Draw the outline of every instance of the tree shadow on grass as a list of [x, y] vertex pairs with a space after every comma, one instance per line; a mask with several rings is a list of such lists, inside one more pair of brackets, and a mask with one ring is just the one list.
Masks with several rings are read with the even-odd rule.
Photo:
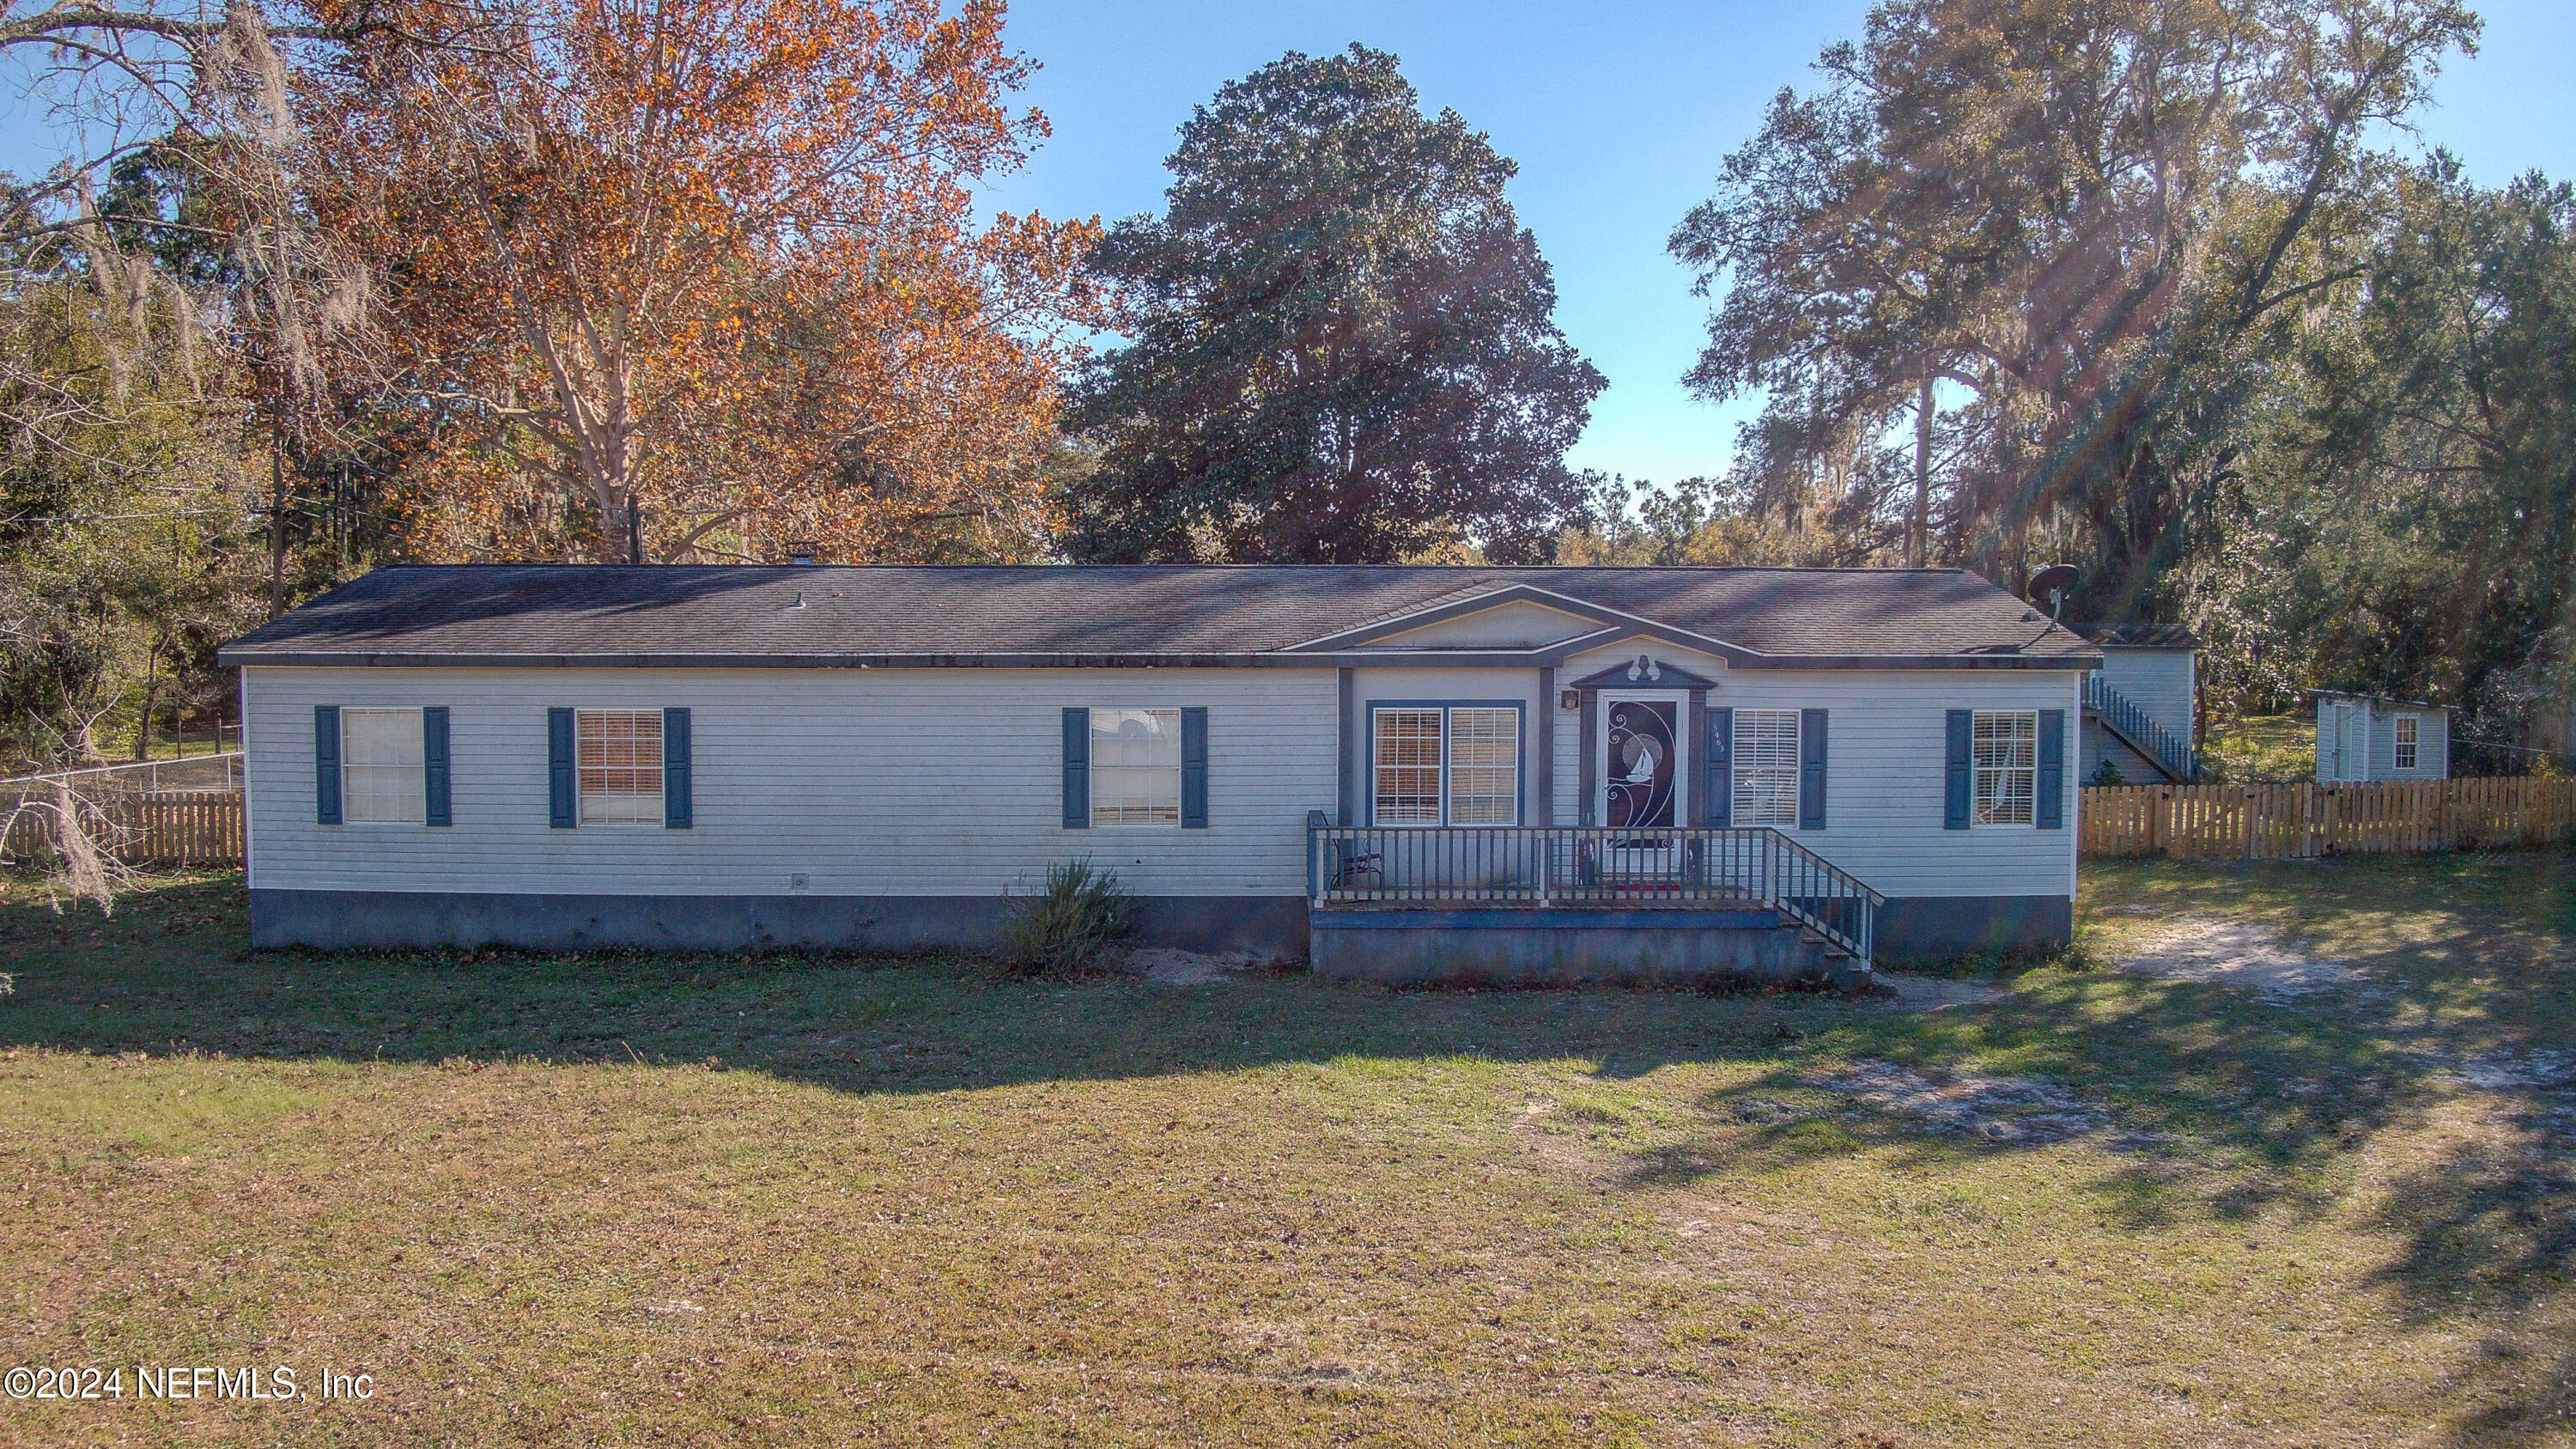
[[[2451, 1401], [2475, 1405], [2445, 1429], [2453, 1443], [2536, 1443], [2576, 1428], [2576, 1294], [2576, 951], [2576, 858], [2554, 852], [2209, 873], [2162, 865], [2140, 873], [2141, 894], [2163, 912], [2202, 911], [2278, 921], [2292, 938], [2321, 937], [2357, 978], [2346, 987], [2270, 1002], [2244, 990], [2095, 971], [2025, 977], [2016, 994], [1915, 1017], [1905, 1036], [1829, 1035], [1817, 1067], [1786, 1064], [1712, 1095], [1702, 1104], [1721, 1123], [1742, 1103], [1807, 1092], [1813, 1112], [1845, 1121], [1898, 1172], [1936, 1166], [1964, 1154], [2047, 1150], [2045, 1140], [1993, 1142], [1894, 1114], [1815, 1104], [1818, 1081], [1838, 1063], [1874, 1057], [1938, 1076], [1962, 1067], [2062, 1082], [2101, 1113], [2101, 1126], [2080, 1140], [2117, 1150], [2119, 1165], [2074, 1186], [2116, 1230], [2148, 1233], [2194, 1220], [2245, 1221], [2267, 1213], [2360, 1215], [2387, 1240], [2391, 1255], [2371, 1279], [2406, 1323], [2459, 1325], [2483, 1344], [2456, 1369]], [[1711, 1142], [1671, 1144], [1633, 1163], [1629, 1181], [1643, 1188], [1793, 1159], [1783, 1123], [1732, 1134], [1733, 1157]], [[2355, 1199], [2366, 1152], [2386, 1134], [2421, 1143], [2438, 1113], [2466, 1118], [2477, 1130], [2445, 1138], [2444, 1154]]]
[[1061, 982], [1017, 980], [977, 958], [462, 951], [357, 953], [249, 952], [237, 878], [171, 883], [141, 894], [104, 922], [91, 913], [52, 915], [40, 901], [0, 902], [0, 970], [18, 973], [18, 994], [0, 1003], [0, 1045], [125, 1054], [217, 1053], [251, 1059], [431, 1062], [459, 1059], [584, 1064], [716, 1063], [855, 1093], [923, 1093], [1066, 1080], [1116, 1079], [1356, 1057], [1468, 1056], [1597, 1062], [1606, 1076], [1642, 1075], [1668, 1063], [1765, 1055], [1812, 1032], [1850, 1004], [1803, 994], [1714, 996], [1684, 991], [1387, 991], [1286, 972], [1178, 988], [1125, 979]]
[[[0, 905], [0, 971], [17, 975], [17, 994], [0, 1002], [0, 1047], [334, 1061], [532, 1060], [565, 1064], [718, 1063], [850, 1093], [920, 1093], [1364, 1059], [1455, 1057], [1579, 1063], [1606, 1084], [1687, 1062], [1746, 1068], [1700, 1102], [1701, 1123], [1637, 1148], [1622, 1182], [1641, 1191], [1867, 1149], [1901, 1171], [2033, 1148], [1939, 1135], [1820, 1087], [1816, 1078], [1854, 1060], [1886, 1060], [1936, 1075], [1963, 1068], [2061, 1082], [2104, 1115], [2088, 1142], [2121, 1144], [2117, 1166], [2071, 1185], [2115, 1228], [2145, 1233], [2192, 1218], [2334, 1211], [2359, 1153], [2383, 1132], [2414, 1130], [2461, 1092], [2461, 1065], [2575, 1051], [2566, 857], [2442, 861], [2426, 867], [2445, 915], [2384, 949], [2338, 949], [2362, 985], [2278, 1004], [2229, 988], [2095, 972], [2036, 971], [1999, 999], [1919, 1015], [1806, 994], [1713, 996], [1671, 991], [1451, 991], [1395, 993], [1283, 974], [1199, 987], [1014, 981], [970, 958], [248, 952], [237, 877], [172, 882], [142, 894], [112, 919], [50, 912], [19, 889]], [[2474, 1327], [2564, 1307], [2576, 1258], [2575, 1117], [2545, 1083], [2490, 1093], [2500, 1125], [2395, 1184], [2378, 1219], [2393, 1248], [2378, 1283], [2412, 1322], [2468, 1314]], [[2457, 1442], [2529, 1443], [2565, 1429], [2576, 1353], [2501, 1336], [2459, 1371]], [[2142, 882], [2159, 908], [2223, 909], [2232, 892], [2273, 893], [2317, 929], [2392, 915], [2404, 876], [2378, 866], [2275, 882], [2256, 871], [2214, 880], [2160, 868]]]

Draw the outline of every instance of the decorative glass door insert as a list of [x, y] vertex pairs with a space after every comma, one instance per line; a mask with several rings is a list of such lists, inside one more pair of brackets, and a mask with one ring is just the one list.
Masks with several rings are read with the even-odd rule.
[[1620, 700], [1607, 703], [1604, 744], [1605, 824], [1615, 828], [1671, 827], [1679, 823], [1676, 790], [1678, 755], [1678, 705], [1672, 701]]

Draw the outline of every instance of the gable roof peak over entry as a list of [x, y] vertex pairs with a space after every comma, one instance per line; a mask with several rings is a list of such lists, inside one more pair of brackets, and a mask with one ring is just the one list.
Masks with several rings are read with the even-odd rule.
[[1686, 690], [1713, 688], [1717, 681], [1649, 654], [1641, 654], [1580, 678], [1565, 681], [1566, 687], [1577, 689], [1657, 688]]
[[[1981, 577], [1959, 570], [1385, 566], [814, 566], [417, 565], [382, 568], [307, 603], [225, 647], [224, 663], [300, 666], [1047, 667], [1232, 664], [1307, 667], [1389, 661], [1553, 664], [1572, 652], [1635, 636], [1726, 658], [1731, 667], [2084, 669], [2099, 665], [2099, 652]], [[1543, 647], [1364, 648], [1363, 643], [1518, 601], [1532, 602], [1597, 626]]]

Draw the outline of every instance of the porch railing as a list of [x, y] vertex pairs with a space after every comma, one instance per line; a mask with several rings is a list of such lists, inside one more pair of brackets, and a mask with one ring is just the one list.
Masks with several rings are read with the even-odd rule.
[[1317, 811], [1308, 818], [1309, 900], [1323, 905], [1404, 903], [1525, 907], [1590, 906], [1645, 908], [1673, 905], [1758, 906], [1788, 917], [1862, 962], [1871, 960], [1876, 910], [1886, 899], [1862, 881], [1773, 828], [1677, 827], [1333, 826]]

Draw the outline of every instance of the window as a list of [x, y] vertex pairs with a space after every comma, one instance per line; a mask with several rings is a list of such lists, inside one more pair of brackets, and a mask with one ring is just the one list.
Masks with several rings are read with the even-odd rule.
[[2412, 770], [2418, 768], [2418, 717], [2411, 715], [2401, 715], [2396, 720], [2394, 767], [2399, 770]]
[[1431, 709], [1378, 709], [1375, 716], [1375, 790], [1374, 821], [1381, 824], [1436, 824], [1441, 822], [1441, 778], [1444, 762], [1443, 710]]
[[1798, 822], [1800, 750], [1800, 713], [1795, 710], [1737, 710], [1734, 717], [1732, 822], [1741, 826], [1796, 826]]
[[1448, 821], [1453, 824], [1516, 824], [1518, 795], [1519, 711], [1511, 708], [1462, 708], [1449, 709]]
[[663, 825], [663, 713], [658, 710], [577, 710], [576, 715], [576, 761], [581, 825]]
[[423, 715], [421, 709], [345, 708], [341, 710], [343, 819], [349, 822], [424, 824], [425, 818]]
[[1977, 711], [1973, 717], [1974, 823], [1981, 825], [2029, 825], [2034, 823], [2037, 744], [2037, 711]]
[[1093, 824], [1179, 826], [1181, 798], [1181, 710], [1143, 710], [1091, 709], [1090, 795]]
[[1515, 706], [1431, 706], [1376, 707], [1373, 712], [1373, 821], [1383, 825], [1421, 824], [1509, 825], [1518, 823], [1521, 711]]

